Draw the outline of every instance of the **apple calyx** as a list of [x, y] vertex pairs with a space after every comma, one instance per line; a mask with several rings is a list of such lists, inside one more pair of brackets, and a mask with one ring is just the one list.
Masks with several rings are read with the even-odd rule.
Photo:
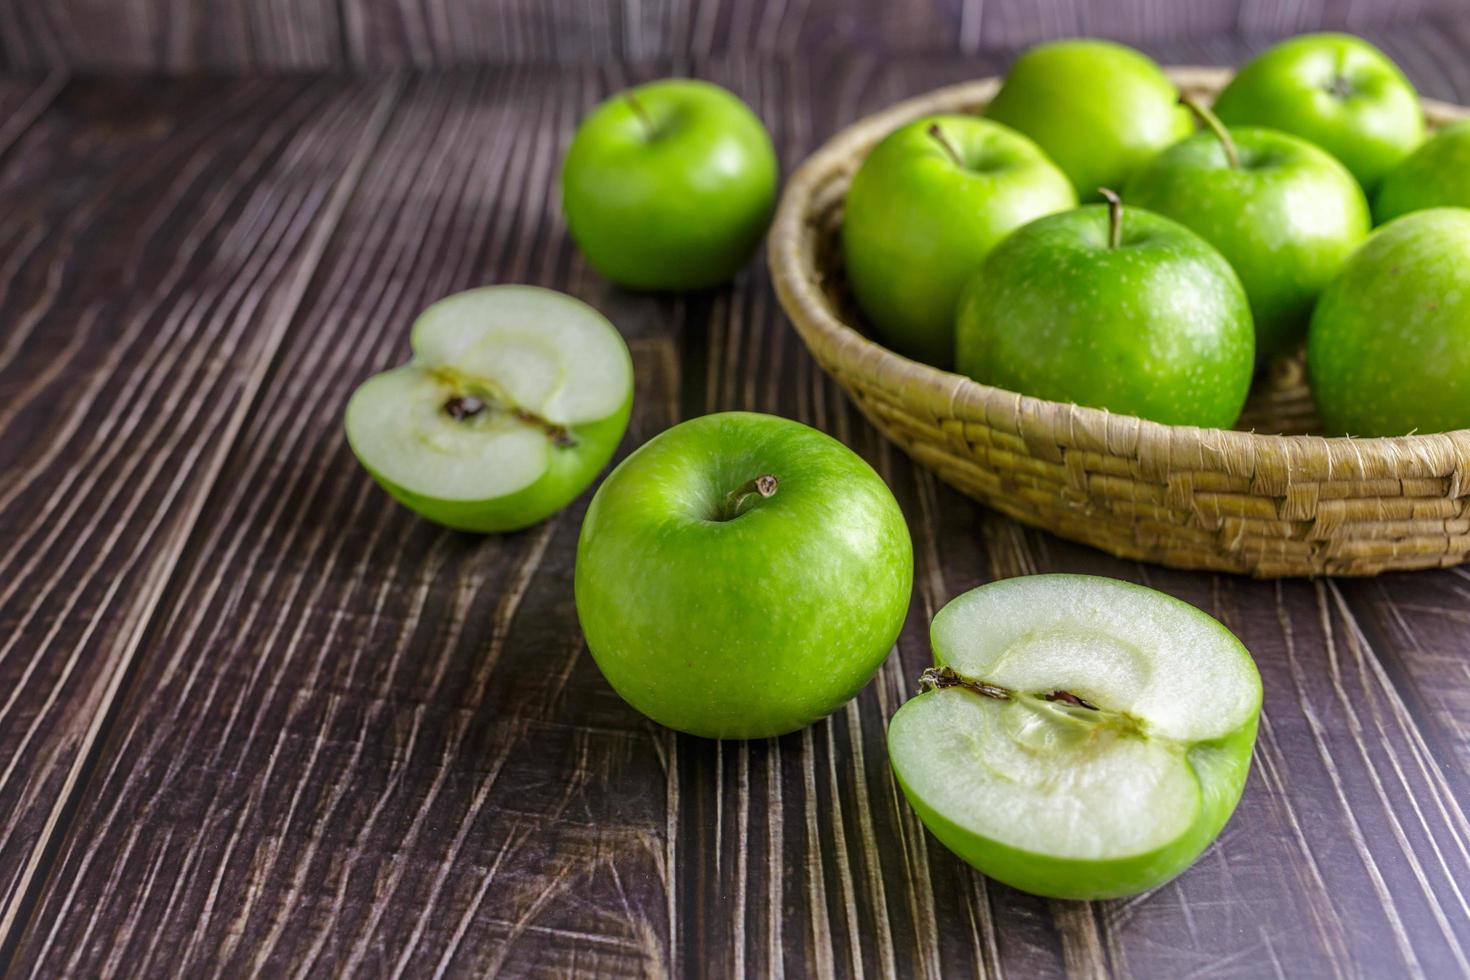
[[1179, 103], [1189, 109], [1214, 135], [1222, 146], [1230, 169], [1239, 169], [1241, 164], [1238, 149], [1226, 126], [1212, 110], [1201, 102], [1193, 95], [1186, 92], [1179, 95]]
[[1145, 726], [1136, 718], [1121, 711], [1105, 709], [1071, 692], [1059, 689], [1036, 693], [1022, 692], [964, 676], [947, 666], [927, 667], [918, 678], [920, 693], [949, 688], [960, 688], [990, 699], [1015, 702], [1068, 722], [1084, 724], [1096, 732], [1110, 731], [1122, 734], [1143, 735]]
[[773, 496], [779, 487], [779, 480], [774, 474], [762, 474], [750, 480], [726, 494], [722, 506], [715, 520], [724, 521], [734, 520], [745, 512], [746, 504], [758, 499], [767, 499]]
[[1120, 195], [1114, 190], [1104, 187], [1098, 187], [1098, 193], [1105, 198], [1108, 203], [1108, 249], [1118, 249], [1122, 243], [1122, 233], [1123, 207]]
[[1345, 75], [1339, 73], [1334, 75], [1324, 89], [1338, 99], [1346, 100], [1355, 94], [1355, 90], [1351, 82]]
[[953, 144], [944, 134], [938, 122], [929, 124], [925, 133], [932, 138], [943, 150], [956, 166], [965, 169], [965, 163]]
[[539, 429], [558, 448], [570, 448], [578, 443], [567, 426], [553, 422], [515, 403], [506, 392], [493, 382], [486, 379], [474, 377], [448, 367], [436, 367], [431, 370], [438, 381], [450, 388], [451, 393], [441, 406], [442, 411], [455, 421], [467, 422], [488, 412], [500, 411], [521, 423]]

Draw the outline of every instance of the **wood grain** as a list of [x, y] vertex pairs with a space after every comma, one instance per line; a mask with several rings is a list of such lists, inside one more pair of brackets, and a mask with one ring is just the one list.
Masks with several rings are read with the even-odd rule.
[[[0, 614], [14, 645], [3, 680], [30, 670], [0, 744], [24, 791], [0, 858], [35, 869], [5, 946], [14, 975], [1001, 976], [1452, 976], [1470, 974], [1470, 671], [1469, 579], [1455, 570], [1357, 583], [1248, 581], [1123, 563], [980, 510], [914, 466], [858, 417], [784, 324], [759, 261], [724, 289], [686, 296], [630, 295], [597, 279], [566, 239], [556, 202], [555, 167], [577, 118], [606, 93], [658, 70], [614, 65], [596, 69], [510, 68], [358, 87], [333, 81], [83, 84], [64, 90], [0, 158], [0, 208], [27, 219], [1, 240], [0, 267], [17, 269], [0, 303], [21, 324], [0, 391], [30, 392], [0, 446], [7, 472], [37, 473], [0, 511], [8, 564], [35, 568]], [[609, 690], [585, 653], [570, 597], [575, 538], [587, 497], [537, 529], [483, 540], [436, 529], [391, 503], [357, 467], [340, 433], [341, 408], [355, 383], [404, 357], [411, 316], [442, 293], [488, 281], [531, 281], [570, 291], [609, 313], [633, 348], [639, 387], [626, 452], [678, 418], [734, 407], [779, 412], [831, 432], [867, 458], [892, 486], [915, 534], [914, 605], [896, 650], [860, 697], [828, 720], [784, 739], [726, 744], [674, 736], [639, 717]], [[917, 822], [889, 774], [883, 728], [929, 660], [928, 618], [956, 593], [999, 577], [1053, 570], [1113, 575], [1161, 588], [1218, 615], [1254, 651], [1268, 691], [1256, 763], [1236, 818], [1193, 870], [1146, 897], [1107, 903], [1056, 903], [1014, 892], [958, 864]], [[786, 170], [843, 122], [904, 96], [994, 68], [998, 58], [891, 59], [820, 53], [702, 60], [698, 71], [746, 97], [769, 124]], [[1464, 31], [1437, 27], [1381, 36], [1430, 95], [1470, 98]], [[1169, 61], [1231, 61], [1249, 47], [1225, 40], [1156, 47]], [[54, 749], [14, 748], [33, 724]]]
[[932, 51], [959, 55], [1021, 46], [1052, 37], [1094, 35], [1134, 42], [1197, 39], [1234, 33], [1272, 37], [1318, 29], [1360, 30], [1455, 12], [1455, 0], [1320, 0], [1300, 3], [1277, 0], [1045, 0], [490, 0], [135, 0], [105, 4], [93, 0], [13, 0], [0, 6], [0, 66], [24, 70], [59, 67], [91, 71], [383, 68], [535, 63], [599, 63], [744, 55], [789, 56], [800, 51], [865, 51], [875, 56]]
[[384, 89], [329, 83], [182, 84], [161, 90], [114, 84], [73, 84], [17, 141], [0, 176], [0, 206], [5, 213], [0, 309], [10, 326], [0, 347], [0, 462], [8, 476], [0, 493], [0, 625], [0, 892], [0, 934], [11, 927], [86, 759], [218, 466], [243, 417], [333, 218], [333, 189], [350, 182], [355, 152], [363, 148]]

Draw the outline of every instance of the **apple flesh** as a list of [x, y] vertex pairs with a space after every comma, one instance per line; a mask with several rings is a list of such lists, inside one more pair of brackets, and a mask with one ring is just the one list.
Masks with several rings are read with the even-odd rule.
[[733, 93], [705, 81], [668, 79], [639, 86], [602, 102], [579, 126], [565, 156], [562, 172], [563, 208], [570, 234], [597, 272], [620, 285], [646, 290], [695, 290], [727, 282], [752, 256], [767, 228], [775, 200], [778, 164], [770, 138], [759, 118]]
[[1101, 899], [1137, 894], [1160, 885], [1185, 870], [1218, 835], [1238, 803], [1248, 772], [1262, 700], [1261, 680], [1249, 653], [1223, 625], [1193, 606], [1139, 585], [1082, 575], [1040, 575], [994, 582], [955, 598], [937, 614], [930, 629], [936, 664], [921, 679], [925, 691], [902, 706], [889, 723], [890, 762], [906, 797], [930, 831], [955, 854], [990, 877], [1027, 892], [1064, 899]]
[[359, 461], [390, 495], [425, 518], [462, 531], [495, 532], [524, 528], [558, 511], [583, 491], [610, 459], [626, 428], [632, 403], [633, 379], [630, 355], [615, 327], [594, 309], [571, 297], [538, 287], [507, 285], [474, 289], [439, 300], [420, 315], [411, 331], [412, 361], [366, 380], [349, 399], [345, 424], [348, 440]]
[[1319, 300], [1309, 328], [1307, 359], [1310, 386], [1326, 431], [1331, 435], [1393, 436], [1470, 428], [1470, 289], [1466, 289], [1466, 269], [1470, 269], [1470, 209], [1437, 208], [1413, 212], [1384, 225], [1357, 251]]
[[1278, 131], [1249, 127], [1198, 133], [1166, 150], [1132, 177], [1123, 196], [1128, 203], [1179, 221], [1219, 250], [1238, 274], [1250, 302], [1258, 357], [1291, 351], [1303, 341], [1315, 299], [1370, 231], [1368, 203], [1354, 177], [1333, 156], [1305, 141]]
[[1014, 63], [985, 115], [1028, 136], [1068, 175], [1082, 201], [1099, 199], [1099, 187], [1119, 187], [1155, 154], [1192, 132], [1189, 113], [1177, 104], [1178, 91], [1156, 63], [1138, 51], [1112, 42], [1089, 39], [1052, 42], [1029, 49]]
[[1029, 139], [1000, 124], [970, 116], [944, 115], [923, 118], [894, 131], [867, 154], [845, 198], [842, 237], [848, 278], [855, 297], [880, 339], [894, 350], [935, 366], [948, 366], [953, 361], [955, 304], [961, 289], [996, 243], [1013, 229], [1037, 217], [1076, 206], [1076, 197], [1068, 180]]
[[664, 431], [625, 459], [601, 485], [588, 510], [578, 542], [575, 570], [575, 604], [591, 655], [612, 687], [632, 706], [661, 725], [710, 738], [756, 738], [779, 735], [809, 725], [844, 704], [866, 684], [894, 644], [907, 612], [913, 576], [912, 546], [903, 516], [887, 486], [863, 460], [836, 440], [796, 422], [766, 415], [735, 412], [699, 417]]
[[982, 383], [1041, 398], [1095, 407], [1169, 424], [1228, 427], [1238, 418], [1247, 396], [1254, 365], [1254, 336], [1247, 297], [1235, 272], [1215, 249], [1184, 226], [1147, 210], [1093, 204], [1036, 220], [1013, 233], [995, 248], [962, 296], [957, 319], [957, 366], [961, 372]]
[[1408, 213], [1435, 207], [1470, 207], [1470, 119], [1440, 129], [1412, 154], [1387, 174], [1380, 184], [1374, 202], [1374, 219], [1381, 224]]
[[1365, 40], [1346, 34], [1322, 33], [1297, 36], [1274, 46], [1241, 68], [1215, 101], [1214, 110], [1226, 124], [1260, 126], [1287, 132], [1316, 144], [1341, 160], [1370, 194], [1383, 176], [1417, 147], [1424, 138], [1423, 113], [1414, 87], [1388, 57]]

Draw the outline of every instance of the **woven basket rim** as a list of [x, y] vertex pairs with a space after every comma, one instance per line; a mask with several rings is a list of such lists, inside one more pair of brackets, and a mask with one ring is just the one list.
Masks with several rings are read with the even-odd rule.
[[[769, 233], [768, 263], [779, 300], [807, 346], [824, 351], [843, 371], [871, 380], [880, 375], [898, 379], [906, 396], [920, 393], [947, 414], [963, 406], [967, 414], [983, 418], [1021, 418], [1063, 411], [1077, 428], [1112, 432], [1120, 425], [1119, 442], [1163, 441], [1181, 448], [1181, 443], [1220, 453], [1274, 457], [1288, 463], [1310, 455], [1356, 461], [1362, 468], [1380, 464], [1401, 467], [1407, 460], [1470, 460], [1470, 429], [1386, 437], [1327, 436], [1303, 434], [1274, 434], [1165, 424], [1092, 407], [1050, 401], [982, 384], [959, 374], [914, 361], [872, 340], [842, 320], [821, 286], [821, 275], [803, 245], [812, 198], [835, 176], [854, 168], [869, 147], [900, 125], [934, 112], [959, 111], [988, 103], [1002, 80], [993, 76], [939, 88], [905, 100], [845, 126], [808, 157], [787, 182]], [[1181, 89], [1209, 94], [1221, 88], [1234, 74], [1228, 67], [1169, 66], [1163, 70]], [[1437, 100], [1420, 99], [1431, 127], [1470, 117], [1470, 109]]]

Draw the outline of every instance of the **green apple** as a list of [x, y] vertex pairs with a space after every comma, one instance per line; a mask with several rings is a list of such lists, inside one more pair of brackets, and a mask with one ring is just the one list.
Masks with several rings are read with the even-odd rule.
[[1121, 187], [1135, 170], [1160, 151], [1190, 133], [1192, 125], [1188, 112], [1177, 104], [1178, 91], [1156, 63], [1136, 50], [1111, 42], [1089, 39], [1060, 41], [1039, 45], [1024, 53], [1011, 68], [985, 115], [1030, 136], [1065, 172], [1082, 200], [1097, 200], [1100, 186]]
[[1407, 213], [1435, 207], [1470, 207], [1470, 119], [1440, 129], [1408, 157], [1385, 175], [1374, 199], [1374, 219], [1381, 224]]
[[1414, 87], [1388, 57], [1365, 41], [1350, 35], [1326, 33], [1299, 36], [1277, 44], [1244, 66], [1217, 98], [1214, 109], [1228, 125], [1254, 125], [1288, 132], [1319, 145], [1344, 163], [1367, 192], [1372, 192], [1382, 177], [1417, 147], [1424, 137], [1423, 113]]
[[1470, 288], [1465, 277], [1470, 265], [1470, 209], [1438, 208], [1414, 212], [1389, 223], [1369, 238], [1320, 297], [1309, 328], [1307, 362], [1311, 389], [1327, 433], [1366, 436], [1389, 436], [1470, 428]]
[[912, 546], [904, 519], [888, 487], [862, 459], [833, 438], [793, 421], [754, 413], [724, 413], [692, 419], [665, 431], [634, 452], [602, 483], [588, 510], [578, 542], [575, 570], [575, 604], [590, 652], [611, 686], [636, 709], [669, 728], [711, 738], [760, 738], [793, 731], [829, 714], [862, 689], [888, 653], [903, 623], [910, 599], [913, 571]]
[[691, 290], [726, 282], [747, 262], [760, 243], [769, 222], [776, 195], [778, 166], [771, 140], [759, 118], [735, 95], [713, 84], [694, 80], [661, 80], [636, 87], [602, 102], [580, 125], [567, 152], [562, 169], [563, 209], [570, 234], [599, 273], [620, 285], [647, 290]]
[[1009, 235], [990, 255], [961, 297], [957, 321], [957, 369], [977, 381], [1035, 397], [1090, 406], [1170, 424], [1228, 427], [1238, 418], [1249, 389], [1254, 361], [1254, 336], [1247, 297], [1235, 272], [1215, 249], [1181, 224], [1144, 210], [1122, 207], [1115, 194], [1108, 205], [1091, 205], [1039, 219]]
[[1124, 196], [1131, 205], [1154, 211], [1187, 226], [1220, 251], [1239, 276], [1250, 302], [1258, 357], [1288, 351], [1302, 342], [1316, 297], [1368, 235], [1371, 224], [1368, 205], [1360, 186], [1344, 166], [1329, 154], [1304, 140], [1273, 130], [1246, 127], [1227, 130], [1201, 105], [1198, 110], [1210, 129], [1170, 147], [1134, 175]]
[[421, 516], [452, 528], [480, 532], [508, 531], [531, 525], [562, 508], [586, 488], [611, 457], [626, 428], [632, 403], [633, 375], [630, 355], [616, 328], [595, 310], [570, 296], [531, 286], [505, 285], [468, 290], [433, 303], [415, 321], [410, 339], [414, 357], [406, 364], [367, 379], [353, 393], [346, 410], [345, 433], [359, 461], [388, 493]]
[[889, 722], [888, 743], [892, 767], [907, 798], [929, 830], [952, 852], [987, 875], [1026, 892], [1064, 899], [1098, 899], [1133, 895], [1158, 886], [1186, 869], [1220, 833], [1242, 794], [1263, 702], [1260, 678], [1249, 652], [1223, 625], [1187, 603], [1136, 584], [1083, 575], [1039, 575], [995, 582], [956, 597], [937, 614], [930, 629], [936, 664], [920, 680], [926, 691], [904, 704]]
[[922, 118], [891, 133], [869, 153], [854, 178], [844, 203], [843, 248], [849, 281], [856, 300], [882, 341], [897, 351], [933, 365], [948, 366], [953, 359], [955, 303], [962, 287], [994, 245], [1013, 229], [1037, 217], [1076, 206], [1076, 197], [1068, 180], [1029, 139], [1000, 124], [969, 116], [945, 115]]

